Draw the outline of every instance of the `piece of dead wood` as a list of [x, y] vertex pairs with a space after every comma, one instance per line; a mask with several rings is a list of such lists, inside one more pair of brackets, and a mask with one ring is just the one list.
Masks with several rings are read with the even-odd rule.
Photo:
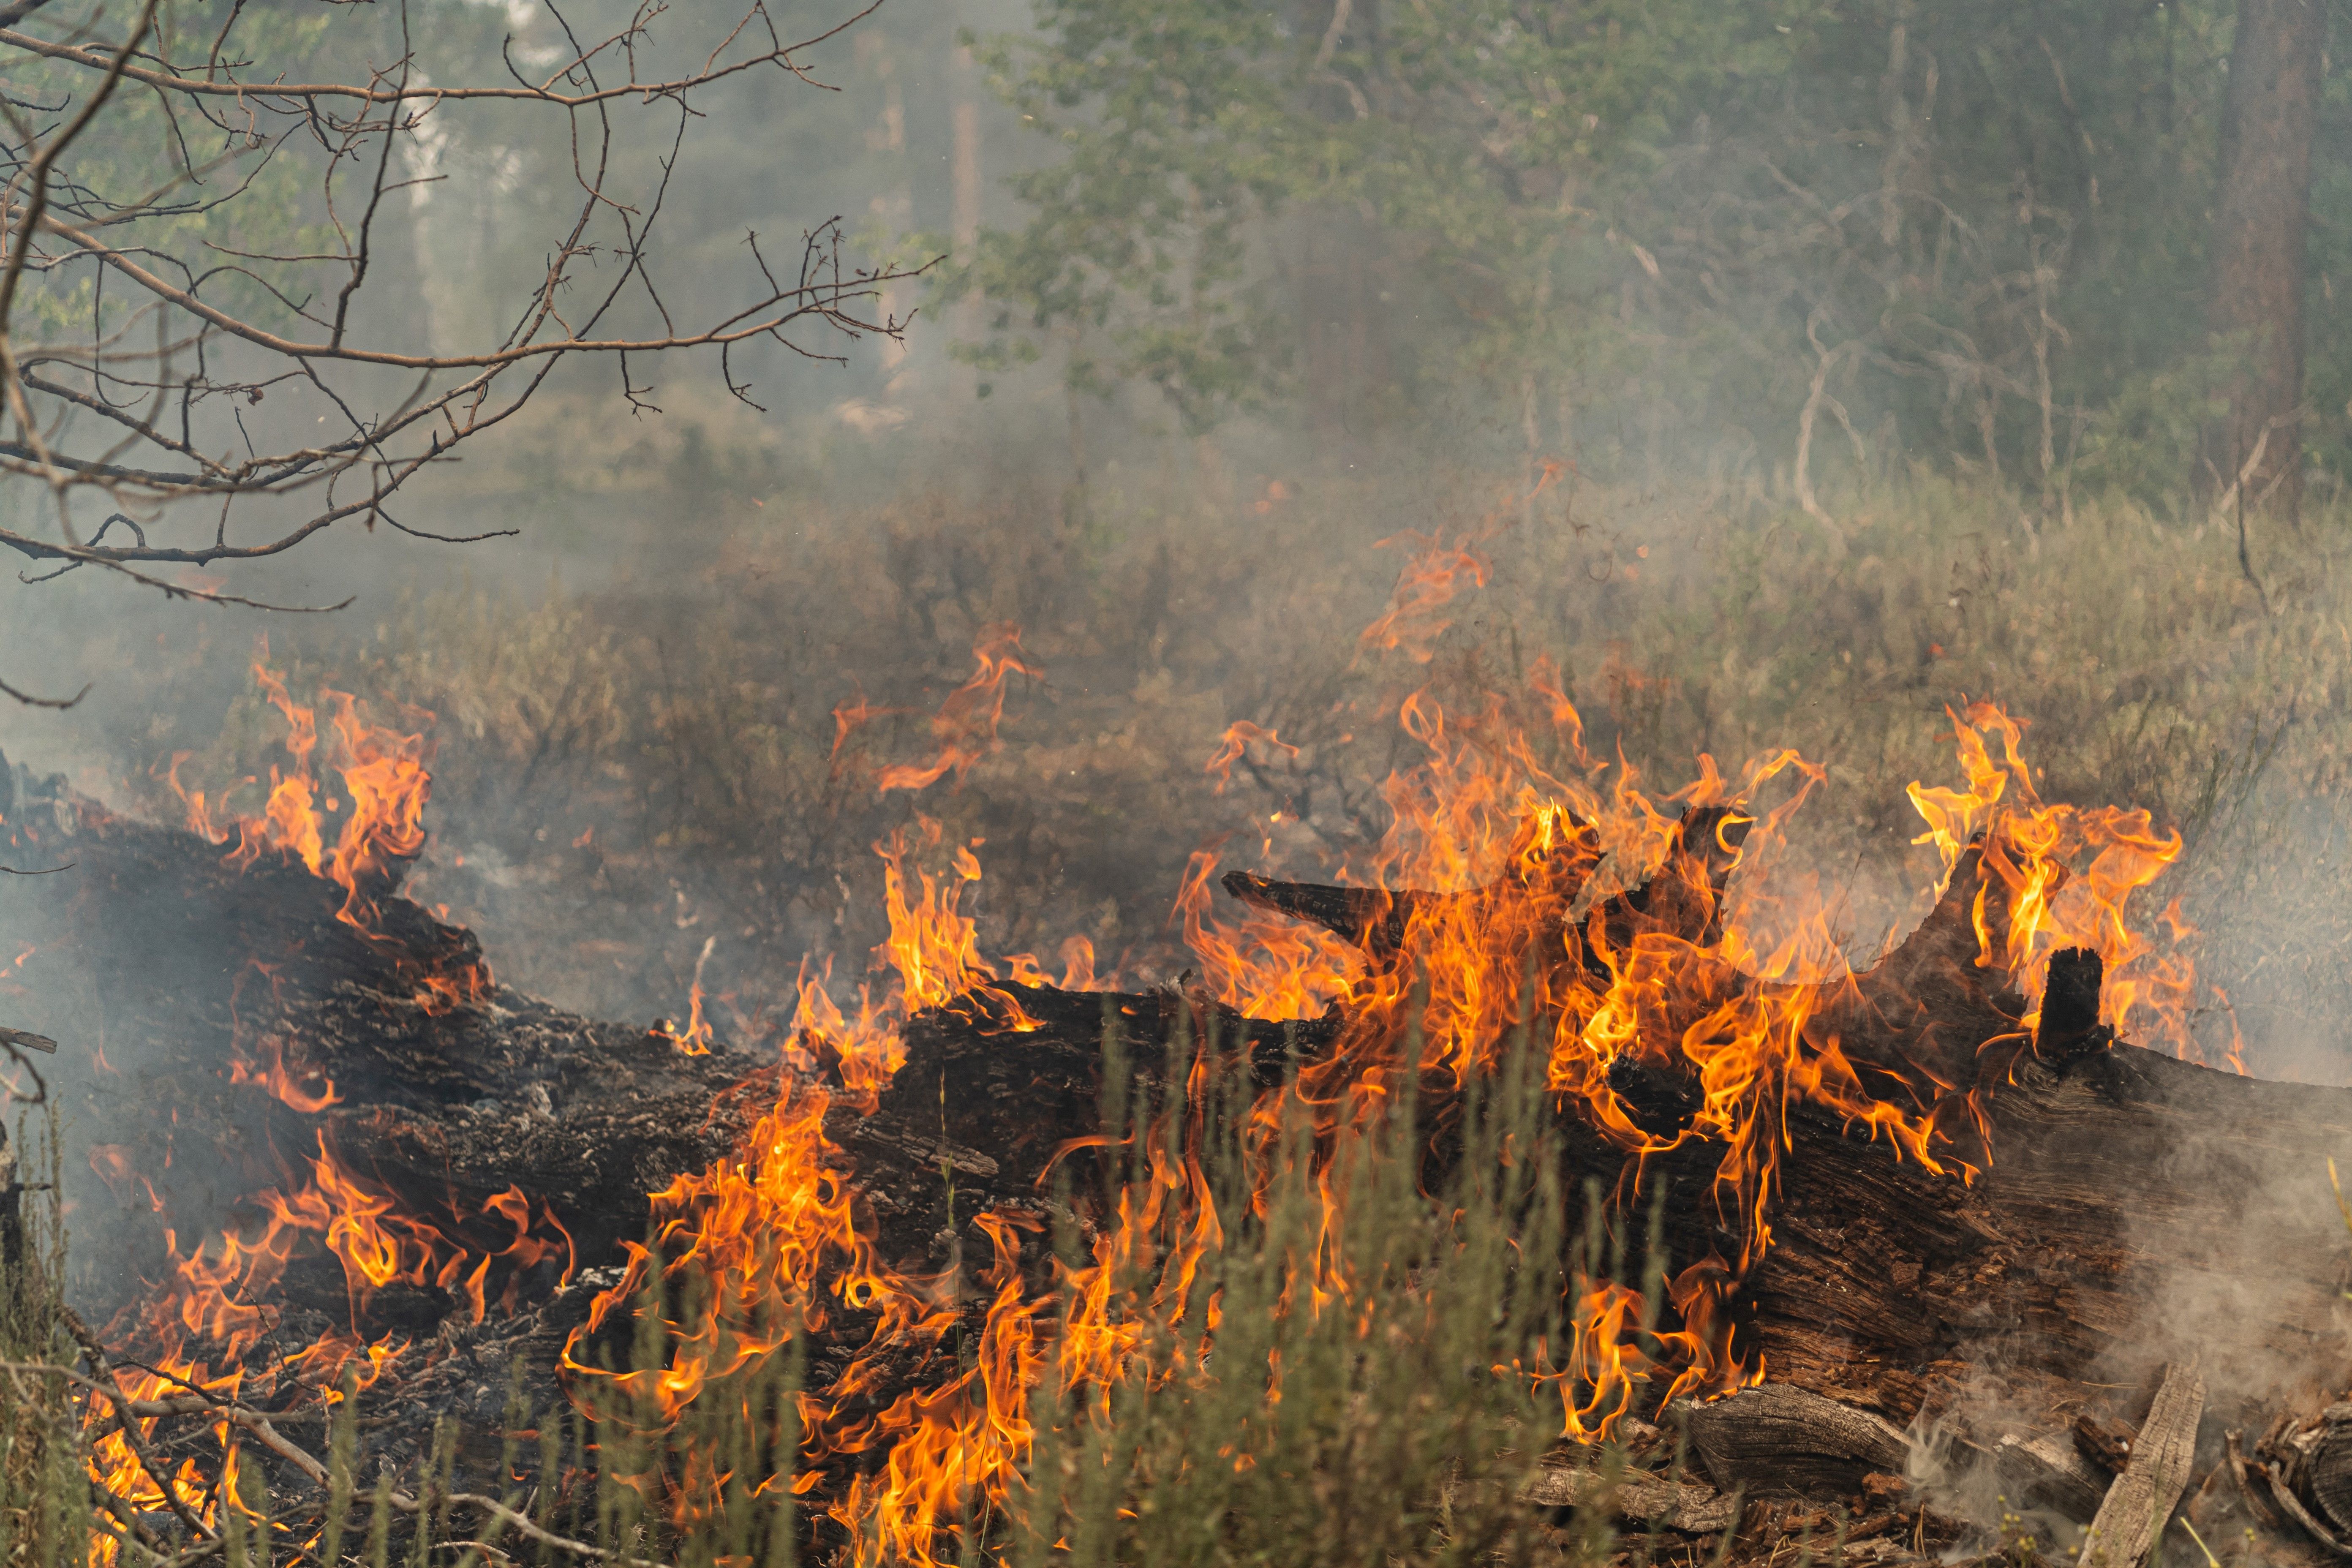
[[1902, 1474], [1912, 1447], [1903, 1433], [1884, 1419], [1789, 1384], [1769, 1384], [1706, 1404], [1681, 1405], [1690, 1442], [1719, 1489], [1770, 1492], [1821, 1492], [1849, 1497], [1862, 1490], [1864, 1477], [1873, 1472]]
[[2011, 1504], [2052, 1509], [2080, 1523], [2095, 1519], [2113, 1478], [2094, 1468], [2067, 1438], [2049, 1434], [2005, 1434], [1993, 1447], [1990, 1458], [2001, 1496]]
[[2086, 1537], [2082, 1562], [2089, 1568], [2145, 1568], [2191, 1479], [2197, 1427], [2204, 1411], [2205, 1385], [2195, 1360], [2171, 1365], [2132, 1447], [2128, 1462], [2108, 1490]]
[[[2256, 1458], [2249, 1458], [2240, 1450], [2240, 1433], [2229, 1434], [2230, 1458], [2249, 1510], [2261, 1517], [2268, 1529], [2281, 1535], [2298, 1531], [2336, 1559], [2352, 1557], [2352, 1542], [2348, 1542], [2305, 1504], [2297, 1489], [2309, 1458], [2306, 1445], [2293, 1440], [2307, 1427], [2291, 1414], [2281, 1414], [2256, 1446]], [[2323, 1421], [2308, 1425], [2326, 1426]]]
[[2273, 1568], [2323, 1568], [2336, 1560], [2326, 1546], [2315, 1541], [2281, 1510], [2269, 1489], [2267, 1468], [2245, 1457], [2239, 1430], [2225, 1432], [2226, 1453], [2181, 1510], [2181, 1520], [2210, 1550], [2217, 1550], [2222, 1542], [2245, 1542], [2244, 1554]]
[[55, 1054], [58, 1048], [56, 1041], [45, 1036], [7, 1027], [0, 1027], [0, 1045], [4, 1045], [39, 1051], [47, 1054]]
[[2132, 1449], [2132, 1433], [2115, 1423], [2101, 1422], [2086, 1413], [2076, 1416], [2069, 1430], [2074, 1449], [2084, 1458], [2111, 1479], [2127, 1468]]
[[2263, 1448], [2281, 1462], [2279, 1468], [2283, 1479], [2327, 1528], [2320, 1533], [2324, 1539], [2352, 1541], [2352, 1404], [2339, 1403], [2325, 1408], [2316, 1416], [2285, 1421], [2263, 1440]]
[[1740, 1519], [1740, 1500], [1700, 1484], [1681, 1482], [1633, 1469], [1613, 1477], [1604, 1471], [1547, 1464], [1525, 1488], [1523, 1497], [1539, 1506], [1554, 1508], [1601, 1507], [1618, 1520], [1694, 1535], [1732, 1529]]

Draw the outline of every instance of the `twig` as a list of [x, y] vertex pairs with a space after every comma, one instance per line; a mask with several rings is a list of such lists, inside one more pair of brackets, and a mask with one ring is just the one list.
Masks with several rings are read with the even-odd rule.
[[0, 680], [0, 693], [25, 706], [44, 708], [58, 710], [69, 710], [79, 704], [92, 688], [95, 683], [86, 683], [73, 697], [66, 699], [50, 699], [35, 696], [20, 689], [4, 680]]

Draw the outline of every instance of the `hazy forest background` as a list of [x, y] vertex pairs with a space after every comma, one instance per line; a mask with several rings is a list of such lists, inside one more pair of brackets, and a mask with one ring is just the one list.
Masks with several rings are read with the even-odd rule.
[[[711, 353], [639, 367], [634, 410], [608, 364], [567, 368], [499, 438], [415, 482], [402, 521], [438, 533], [520, 532], [459, 546], [347, 524], [237, 576], [237, 593], [356, 605], [321, 617], [176, 603], [95, 572], [5, 591], [0, 673], [26, 689], [91, 692], [69, 711], [0, 708], [9, 760], [166, 818], [181, 814], [168, 773], [214, 792], [268, 770], [285, 731], [249, 679], [257, 636], [299, 696], [330, 686], [436, 716], [435, 839], [411, 887], [480, 932], [500, 978], [601, 1017], [675, 1013], [701, 963], [728, 1029], [760, 1028], [807, 957], [854, 978], [881, 925], [877, 838], [920, 810], [981, 847], [983, 944], [1053, 957], [1075, 935], [1129, 980], [1171, 978], [1187, 962], [1168, 910], [1192, 853], [1329, 874], [1379, 838], [1379, 780], [1412, 755], [1393, 709], [1418, 684], [1466, 692], [1556, 660], [1590, 730], [1659, 784], [1784, 744], [1832, 767], [1783, 876], [1817, 875], [1857, 955], [1874, 951], [1924, 883], [1905, 784], [1953, 781], [1946, 704], [1990, 695], [2025, 717], [2051, 799], [2148, 805], [2189, 840], [2168, 887], [2205, 935], [2209, 1043], [2242, 1029], [2254, 1071], [2341, 1080], [2352, 728], [2352, 93], [2326, 58], [2336, 22], [2323, 0], [893, 0], [797, 59], [829, 92], [765, 74], [720, 81], [687, 129], [667, 199], [667, 264], [689, 295], [838, 214], [863, 258], [926, 268], [887, 293], [908, 331], [842, 342], [837, 365], [769, 348], [736, 357], [732, 397]], [[419, 343], [495, 335], [503, 292], [530, 284], [566, 155], [561, 133], [492, 115], [418, 139], [384, 216], [395, 276], [375, 324]], [[559, 17], [539, 0], [347, 7], [266, 0], [289, 79], [342, 79], [404, 56], [437, 81], [559, 45]], [[975, 637], [1011, 620], [1037, 673], [1010, 682], [998, 752], [920, 795], [877, 792], [875, 769], [926, 750], [929, 715], [971, 671]], [[1360, 647], [1416, 536], [1444, 531], [1493, 562], [1428, 649]], [[130, 177], [161, 132], [135, 115], [95, 128], [81, 157]], [[1280, 731], [1222, 791], [1202, 765], [1237, 719]], [[627, 22], [619, 0], [577, 0], [561, 20], [597, 37]], [[845, 10], [779, 0], [781, 33], [823, 34]], [[41, 304], [48, 331], [107, 307], [60, 288]], [[0, 489], [10, 526], [37, 527], [37, 486]], [[885, 710], [836, 751], [836, 708]]]

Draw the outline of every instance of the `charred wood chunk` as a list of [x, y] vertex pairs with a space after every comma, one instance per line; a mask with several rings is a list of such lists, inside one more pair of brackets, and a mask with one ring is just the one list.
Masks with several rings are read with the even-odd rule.
[[2323, 1435], [2312, 1450], [2305, 1479], [2314, 1502], [2335, 1527], [2339, 1537], [2352, 1536], [2352, 1405], [2337, 1405], [2325, 1414]]
[[55, 1040], [44, 1036], [0, 1026], [0, 1047], [32, 1050], [50, 1055], [56, 1054], [58, 1047]]
[[1882, 1418], [1785, 1384], [1767, 1384], [1706, 1404], [1682, 1406], [1690, 1441], [1720, 1489], [1745, 1489], [1749, 1494], [1784, 1492], [1845, 1498], [1860, 1493], [1869, 1474], [1905, 1472], [1911, 1446], [1902, 1432]]
[[2128, 1431], [2112, 1423], [2103, 1423], [2086, 1414], [2076, 1416], [2069, 1431], [2075, 1451], [2086, 1461], [2111, 1479], [2123, 1471], [2129, 1462], [2132, 1447], [2132, 1436]]
[[1414, 910], [1438, 896], [1411, 891], [1276, 881], [1237, 870], [1225, 874], [1221, 883], [1229, 895], [1251, 905], [1323, 926], [1375, 956], [1395, 953], [1402, 947], [1406, 926]]
[[2109, 1032], [2100, 1028], [2099, 1018], [2104, 963], [2096, 951], [2081, 947], [2061, 950], [2051, 956], [2036, 1048], [2046, 1060], [2062, 1061], [2102, 1048], [2108, 1043]]
[[2352, 1404], [2338, 1403], [2325, 1409], [2314, 1417], [2289, 1423], [2260, 1447], [2266, 1455], [2283, 1461], [2278, 1467], [2283, 1482], [2291, 1487], [2327, 1535], [2338, 1540], [2352, 1540]]
[[1685, 1129], [1705, 1103], [1703, 1089], [1694, 1078], [1672, 1076], [1646, 1066], [1625, 1055], [1612, 1060], [1606, 1072], [1609, 1089], [1617, 1095], [1628, 1117], [1644, 1132], [1661, 1140], [1670, 1140]]
[[2086, 1523], [2095, 1516], [2114, 1474], [2083, 1457], [2078, 1445], [2056, 1435], [2004, 1435], [1992, 1451], [1992, 1468], [2004, 1497], [2028, 1505], [2053, 1509], [2079, 1522]]
[[2182, 1510], [2184, 1520], [2206, 1542], [2243, 1542], [2239, 1561], [2263, 1563], [2269, 1568], [2317, 1568], [2352, 1554], [2323, 1534], [2308, 1533], [2278, 1508], [2270, 1492], [2267, 1468], [2248, 1458], [2242, 1447], [2243, 1433], [2232, 1429], [2225, 1433], [2225, 1457], [2213, 1468]]
[[1559, 1510], [1605, 1510], [1610, 1518], [1691, 1535], [1706, 1534], [1736, 1528], [1741, 1515], [1738, 1501], [1706, 1486], [1630, 1468], [1620, 1474], [1570, 1465], [1555, 1466], [1548, 1460], [1523, 1489], [1523, 1499], [1538, 1506]]

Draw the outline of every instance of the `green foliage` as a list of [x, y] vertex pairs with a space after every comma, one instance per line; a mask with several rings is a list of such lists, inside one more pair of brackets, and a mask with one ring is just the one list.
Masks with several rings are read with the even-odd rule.
[[[1881, 468], [1906, 451], [1933, 452], [2033, 493], [2050, 509], [2080, 471], [2103, 485], [2179, 486], [2187, 457], [2156, 450], [2194, 412], [2201, 371], [2205, 232], [2230, 8], [2217, 0], [2145, 8], [2102, 0], [1721, 4], [1569, 4], [1540, 0], [1317, 0], [1308, 4], [1048, 0], [1034, 37], [998, 38], [986, 50], [999, 92], [1057, 147], [1052, 161], [1012, 182], [1026, 221], [990, 235], [942, 287], [988, 297], [992, 335], [965, 351], [994, 364], [1039, 357], [1059, 341], [1075, 386], [1156, 385], [1194, 431], [1298, 389], [1308, 405], [1343, 395], [1386, 424], [1509, 426], [1498, 447], [1575, 458], [1591, 472], [1715, 459], [1787, 464], [1810, 409], [1808, 466]], [[2341, 334], [2326, 270], [2348, 186], [2326, 174], [2318, 189], [2315, 343]], [[1373, 342], [1390, 384], [1328, 346], [1346, 331]]]
[[[1244, 1094], [1225, 1103], [1204, 1156], [1222, 1245], [1206, 1256], [1189, 1292], [1171, 1291], [1146, 1321], [1131, 1375], [1110, 1390], [1036, 1388], [1031, 1420], [1040, 1437], [1009, 1522], [1016, 1563], [1037, 1568], [1062, 1561], [1057, 1541], [1079, 1562], [1162, 1568], [1227, 1563], [1517, 1564], [1558, 1547], [1549, 1519], [1520, 1498], [1560, 1419], [1558, 1396], [1523, 1374], [1559, 1337], [1568, 1279], [1557, 1131], [1543, 1110], [1542, 1060], [1521, 1032], [1493, 1080], [1474, 1084], [1464, 1110], [1458, 1163], [1445, 1172], [1416, 1136], [1411, 1080], [1387, 1123], [1318, 1156], [1311, 1129], [1294, 1118], [1254, 1167], [1243, 1152]], [[1139, 1131], [1125, 1212], [1141, 1212], [1151, 1180], [1139, 1152], [1155, 1132]], [[1178, 1127], [1162, 1125], [1167, 1158], [1181, 1162]], [[1118, 1282], [1140, 1299], [1162, 1300], [1145, 1279]], [[1335, 1226], [1326, 1194], [1346, 1194]], [[1606, 1536], [1579, 1544], [1605, 1556]]]
[[1172, 6], [1135, 0], [1049, 0], [1040, 13], [1062, 46], [1044, 52], [999, 39], [983, 51], [993, 79], [1025, 124], [1060, 142], [1066, 156], [1011, 181], [1038, 218], [1022, 234], [984, 233], [978, 251], [946, 276], [945, 299], [979, 288], [993, 301], [1000, 340], [971, 348], [970, 358], [989, 368], [1036, 358], [1036, 333], [1065, 339], [1071, 384], [1095, 393], [1132, 376], [1160, 389], [1193, 432], [1207, 429], [1234, 405], [1255, 405], [1279, 363], [1274, 305], [1246, 263], [1247, 226], [1282, 205], [1302, 163], [1320, 163], [1339, 151], [1289, 113], [1283, 75], [1260, 67], [1283, 47], [1282, 30], [1267, 7], [1244, 0]]

